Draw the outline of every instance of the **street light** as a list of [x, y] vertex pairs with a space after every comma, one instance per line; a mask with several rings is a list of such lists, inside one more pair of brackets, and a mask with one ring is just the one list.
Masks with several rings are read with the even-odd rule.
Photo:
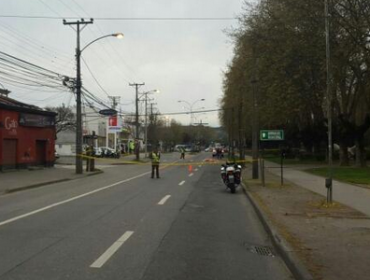
[[95, 42], [104, 38], [109, 37], [115, 37], [119, 39], [121, 39], [125, 36], [124, 35], [123, 33], [112, 33], [114, 34], [110, 34], [99, 37], [100, 38], [95, 39], [89, 43], [83, 48], [81, 49], [80, 53], [81, 53], [89, 46]]
[[[83, 137], [82, 130], [81, 97], [81, 89], [82, 85], [81, 76], [81, 53], [88, 47], [95, 42], [104, 38], [114, 36], [112, 37], [123, 38], [123, 33], [116, 33], [102, 36], [92, 41], [85, 46], [81, 50], [80, 45], [80, 33], [84, 27], [88, 24], [93, 24], [93, 19], [86, 21], [82, 19], [74, 22], [67, 22], [66, 20], [62, 20], [64, 25], [76, 25], [77, 38], [76, 57], [77, 70], [76, 77], [76, 86], [75, 84], [76, 92], [76, 174], [83, 174], [83, 164], [81, 155], [82, 153], [82, 142]], [[85, 26], [81, 29], [80, 25], [84, 25]]]
[[198, 100], [197, 100], [192, 103], [187, 102], [189, 101], [182, 100], [178, 100], [179, 103], [184, 103], [188, 105], [189, 107], [188, 106], [190, 113], [190, 125], [192, 125], [193, 121], [193, 108], [196, 103], [203, 101], [205, 101], [205, 99], [203, 98]]

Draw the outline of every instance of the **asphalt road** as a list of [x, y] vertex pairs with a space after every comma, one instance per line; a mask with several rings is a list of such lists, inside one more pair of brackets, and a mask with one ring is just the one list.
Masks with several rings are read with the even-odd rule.
[[[53, 185], [0, 197], [0, 279], [25, 279], [29, 280], [56, 279], [146, 279], [180, 279], [259, 279], [293, 279], [279, 256], [266, 256], [262, 253], [268, 251], [272, 246], [256, 215], [240, 189], [234, 195], [226, 191], [219, 177], [219, 167], [209, 165], [200, 167], [195, 163], [191, 174], [187, 166], [168, 166], [160, 170], [161, 179], [150, 179], [149, 165], [128, 165], [106, 168], [103, 174], [82, 179]], [[163, 156], [163, 162], [173, 162], [178, 160], [178, 154]], [[204, 153], [187, 159], [200, 163], [208, 155]], [[260, 253], [256, 253], [254, 249], [260, 249]]]

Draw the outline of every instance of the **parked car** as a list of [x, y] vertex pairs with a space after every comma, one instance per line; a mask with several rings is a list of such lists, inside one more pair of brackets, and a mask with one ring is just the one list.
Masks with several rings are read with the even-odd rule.
[[100, 148], [102, 152], [102, 157], [118, 158], [120, 157], [120, 153], [117, 151], [109, 147], [100, 147]]
[[94, 156], [97, 157], [102, 157], [103, 155], [103, 151], [101, 147], [94, 147]]

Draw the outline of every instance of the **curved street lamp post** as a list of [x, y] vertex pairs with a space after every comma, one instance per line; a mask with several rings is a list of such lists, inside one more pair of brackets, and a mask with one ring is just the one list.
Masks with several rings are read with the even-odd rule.
[[196, 103], [203, 101], [205, 101], [205, 99], [203, 98], [198, 100], [197, 100], [192, 103], [189, 102], [184, 100], [178, 100], [179, 103], [184, 103], [188, 105], [188, 108], [190, 112], [190, 125], [194, 124], [193, 123], [193, 117], [194, 119], [193, 112], [193, 108]]
[[[81, 50], [80, 45], [80, 32], [85, 28], [87, 24], [93, 24], [93, 19], [86, 21], [82, 19], [74, 22], [67, 22], [66, 20], [62, 20], [64, 25], [76, 25], [77, 38], [76, 57], [77, 70], [76, 77], [76, 83], [75, 87], [76, 91], [76, 174], [83, 174], [83, 164], [81, 154], [82, 156], [82, 141], [83, 137], [82, 130], [82, 125], [81, 102], [81, 89], [82, 85], [81, 76], [81, 62], [80, 64], [82, 50], [83, 51], [92, 44], [97, 41], [107, 37], [112, 37], [123, 38], [123, 33], [116, 33], [102, 36], [92, 41], [85, 46]], [[83, 26], [81, 29], [81, 24]]]

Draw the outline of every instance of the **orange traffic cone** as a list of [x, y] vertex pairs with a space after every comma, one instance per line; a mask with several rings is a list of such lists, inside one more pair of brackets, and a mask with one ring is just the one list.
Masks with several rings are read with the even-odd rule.
[[193, 168], [192, 169], [192, 165], [189, 165], [188, 168], [189, 173], [191, 173]]

